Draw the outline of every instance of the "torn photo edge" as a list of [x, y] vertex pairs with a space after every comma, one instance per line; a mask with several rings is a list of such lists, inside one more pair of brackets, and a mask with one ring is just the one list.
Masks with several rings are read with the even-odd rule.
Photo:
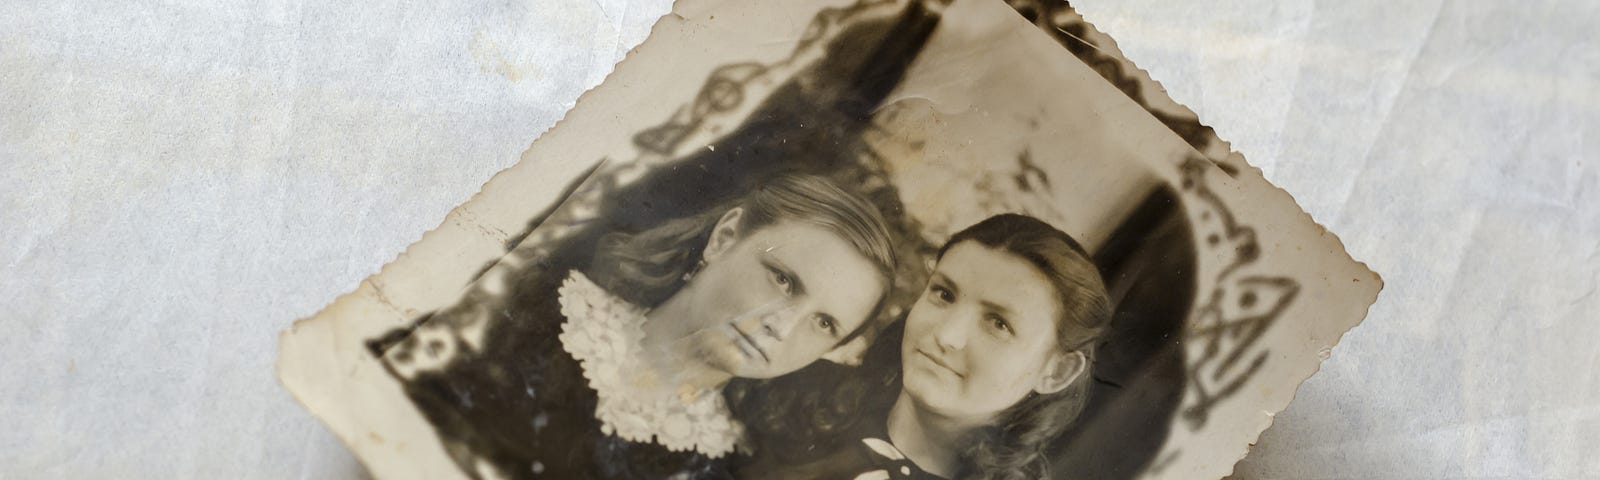
[[[611, 94], [647, 78], [636, 57], [670, 57], [675, 44], [662, 38], [698, 27], [697, 20], [717, 14], [719, 2], [684, 0], [657, 23], [648, 39], [630, 53], [605, 82], [584, 94], [566, 117], [532, 144], [515, 166], [497, 175], [471, 200], [452, 211], [441, 226], [428, 233], [378, 273], [316, 315], [298, 321], [283, 334], [278, 369], [282, 383], [315, 415], [324, 421], [378, 476], [459, 475], [454, 464], [433, 461], [422, 469], [391, 469], [376, 459], [402, 451], [445, 458], [426, 423], [419, 421], [395, 386], [367, 385], [346, 381], [381, 373], [382, 368], [360, 347], [366, 339], [458, 298], [462, 287], [471, 283], [532, 228], [528, 219], [547, 218], [581, 187], [582, 183], [613, 157], [563, 155], [568, 152], [587, 152], [585, 138], [605, 129], [603, 117], [650, 97], [635, 87], [632, 96]], [[1195, 176], [1194, 193], [1198, 198], [1215, 198], [1202, 178], [1225, 174], [1229, 188], [1248, 191], [1262, 203], [1294, 206], [1292, 215], [1281, 211], [1274, 221], [1291, 224], [1321, 238], [1320, 246], [1345, 263], [1337, 275], [1360, 285], [1359, 289], [1339, 294], [1343, 310], [1326, 315], [1332, 319], [1313, 336], [1317, 345], [1304, 345], [1294, 353], [1316, 357], [1297, 360], [1308, 368], [1290, 385], [1273, 385], [1275, 394], [1253, 406], [1261, 414], [1257, 423], [1241, 426], [1249, 440], [1215, 453], [1236, 458], [1208, 460], [1205, 470], [1187, 470], [1191, 475], [1223, 477], [1271, 421], [1271, 413], [1280, 412], [1342, 334], [1362, 319], [1383, 284], [1377, 275], [1349, 257], [1336, 237], [1322, 229], [1283, 191], [1270, 184], [1187, 108], [1168, 98], [1161, 86], [1120, 54], [1109, 37], [1097, 31], [1064, 3], [1043, 2], [1010, 2], [1010, 6], [1194, 148], [1207, 164], [1187, 164], [1183, 170]], [[1222, 391], [1234, 391], [1227, 382], [1193, 386], [1202, 400], [1184, 411], [1189, 421], [1205, 421], [1207, 400]], [[1251, 227], [1224, 220], [1218, 227], [1223, 238], [1243, 238]], [[381, 434], [370, 427], [374, 418], [411, 418], [410, 427], [397, 423]], [[737, 58], [741, 52], [732, 49], [707, 58]], [[1261, 248], [1249, 243], [1228, 244], [1237, 251]], [[1311, 286], [1295, 285], [1295, 294], [1306, 295]], [[782, 59], [776, 47], [763, 55]], [[1230, 218], [1225, 208], [1216, 211], [1219, 218]], [[1249, 278], [1270, 283], [1273, 279]]]

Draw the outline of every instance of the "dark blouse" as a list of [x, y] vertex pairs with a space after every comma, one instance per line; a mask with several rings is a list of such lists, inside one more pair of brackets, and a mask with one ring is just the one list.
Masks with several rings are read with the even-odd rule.
[[[579, 363], [564, 349], [558, 337], [563, 319], [556, 293], [561, 275], [547, 275], [552, 280], [534, 282], [544, 298], [520, 298], [516, 306], [492, 315], [481, 351], [459, 351], [442, 370], [421, 372], [408, 381], [401, 377], [407, 395], [433, 425], [450, 455], [473, 478], [644, 479], [710, 479], [733, 478], [726, 470], [726, 457], [714, 459], [695, 452], [673, 452], [658, 444], [633, 442], [603, 433], [595, 414], [598, 393], [589, 387]], [[399, 341], [396, 349], [416, 348], [409, 338]], [[394, 361], [395, 355], [385, 355], [386, 361]], [[494, 473], [482, 475], [485, 466]]]
[[824, 479], [861, 480], [944, 480], [942, 477], [924, 471], [908, 459], [890, 442], [885, 422], [863, 422], [862, 428], [850, 435], [846, 436], [847, 440], [834, 444], [832, 450], [804, 463], [787, 465], [771, 456], [758, 457], [738, 471], [741, 478], [784, 480], [820, 480]]

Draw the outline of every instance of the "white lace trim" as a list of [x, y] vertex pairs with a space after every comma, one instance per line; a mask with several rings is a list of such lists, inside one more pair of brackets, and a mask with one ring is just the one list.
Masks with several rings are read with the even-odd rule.
[[743, 434], [743, 426], [732, 418], [720, 389], [686, 389], [664, 394], [668, 389], [640, 388], [651, 381], [636, 374], [651, 371], [640, 364], [639, 354], [644, 336], [642, 326], [647, 310], [615, 297], [574, 269], [559, 290], [560, 311], [566, 319], [559, 337], [564, 349], [578, 361], [590, 387], [597, 392], [596, 418], [601, 422], [603, 432], [631, 441], [645, 443], [655, 442], [673, 451], [697, 451], [715, 459], [732, 452]]

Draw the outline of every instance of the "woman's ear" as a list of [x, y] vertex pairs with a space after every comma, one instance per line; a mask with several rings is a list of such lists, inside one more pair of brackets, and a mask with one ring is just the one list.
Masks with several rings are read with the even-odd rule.
[[1056, 393], [1064, 389], [1085, 373], [1088, 365], [1087, 357], [1080, 351], [1072, 351], [1074, 352], [1053, 354], [1046, 363], [1038, 384], [1033, 391], [1040, 394], [1051, 394]]
[[708, 262], [725, 253], [738, 241], [741, 235], [740, 226], [743, 213], [743, 207], [735, 207], [728, 210], [717, 222], [713, 227], [705, 248], [703, 252], [703, 259]]

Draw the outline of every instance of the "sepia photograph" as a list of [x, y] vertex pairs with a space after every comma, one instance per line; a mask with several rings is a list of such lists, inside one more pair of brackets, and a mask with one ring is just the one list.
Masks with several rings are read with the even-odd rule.
[[0, 479], [478, 480], [908, 480], [1600, 479], [1600, 380], [1600, 161], [1600, 1], [1224, 0], [1209, 2], [1098, 0], [526, 0], [308, 2], [301, 0], [15, 0], [0, 15], [0, 360]]
[[1115, 45], [1064, 4], [1044, 1], [836, 0], [777, 4], [684, 0], [607, 80], [479, 194], [358, 290], [284, 333], [278, 368], [282, 382], [380, 478], [1160, 479], [1225, 476], [1344, 332], [1360, 321], [1382, 285], [1377, 276], [1345, 254], [1342, 245], [1115, 50]]

